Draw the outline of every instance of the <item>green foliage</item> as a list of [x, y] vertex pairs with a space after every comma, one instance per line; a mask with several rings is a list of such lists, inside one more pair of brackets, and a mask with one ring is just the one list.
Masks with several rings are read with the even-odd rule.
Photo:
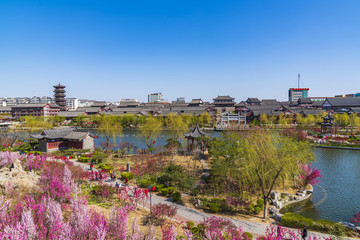
[[107, 156], [107, 154], [101, 152], [95, 151], [92, 157], [91, 156], [91, 161], [98, 164], [102, 162]]
[[242, 235], [245, 239], [250, 240], [254, 239], [253, 238], [253, 235], [252, 234], [248, 232], [244, 232]]
[[189, 220], [186, 224], [186, 225], [188, 229], [192, 229], [195, 225], [194, 222], [190, 221]]
[[307, 228], [326, 233], [331, 234], [338, 236], [342, 236], [345, 235], [346, 231], [346, 227], [340, 223], [333, 222], [328, 220], [322, 220], [322, 219], [315, 221], [313, 219], [309, 218], [293, 213], [286, 213], [282, 216], [281, 220], [283, 225], [288, 227], [299, 228], [307, 227]]
[[256, 215], [260, 213], [261, 209], [260, 207], [256, 206], [254, 208], [254, 214], [256, 214]]
[[190, 190], [190, 192], [191, 196], [195, 196], [195, 197], [199, 195], [200, 191], [196, 188], [194, 188]]
[[106, 164], [99, 164], [99, 168], [103, 169], [108, 171], [114, 168], [113, 166]]
[[121, 175], [121, 179], [124, 179], [122, 180], [126, 179], [130, 180], [134, 178], [134, 174], [130, 172], [122, 172]]
[[170, 194], [172, 194], [174, 192], [175, 188], [173, 187], [168, 187], [169, 193]]
[[144, 179], [140, 181], [140, 184], [142, 188], [146, 188], [150, 186], [151, 184], [152, 186], [154, 182], [149, 179]]
[[155, 191], [159, 191], [160, 193], [160, 190], [164, 188], [164, 185], [162, 184], [157, 184], [159, 185], [155, 185]]
[[168, 184], [172, 186], [175, 186], [181, 190], [187, 190], [192, 189], [197, 179], [193, 176], [189, 175], [181, 165], [176, 165], [171, 163], [168, 167], [164, 168], [163, 171], [158, 179], [158, 182], [164, 184]]
[[181, 199], [181, 193], [179, 192], [174, 192], [172, 195], [173, 201], [175, 202], [179, 202]]
[[160, 192], [162, 195], [167, 196], [169, 193], [169, 189], [167, 188], [162, 188], [160, 191]]
[[215, 202], [209, 204], [209, 208], [212, 213], [216, 213], [219, 212], [220, 208], [219, 204]]
[[306, 227], [310, 229], [312, 229], [312, 228], [314, 224], [314, 220], [294, 213], [286, 213], [282, 216], [281, 221], [284, 226], [297, 228], [301, 228]]
[[80, 162], [89, 162], [90, 158], [88, 157], [79, 157], [77, 161]]
[[264, 207], [264, 200], [262, 199], [258, 199], [257, 202], [257, 206], [259, 206], [259, 208], [263, 209]]

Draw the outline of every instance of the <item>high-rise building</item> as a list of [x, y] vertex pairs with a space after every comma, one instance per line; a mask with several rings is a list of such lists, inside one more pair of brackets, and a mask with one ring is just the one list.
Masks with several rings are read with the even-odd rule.
[[153, 94], [149, 94], [148, 97], [148, 103], [161, 102], [163, 101], [163, 95], [160, 93], [151, 93]]
[[66, 98], [66, 105], [69, 111], [70, 110], [76, 110], [79, 106], [79, 100], [76, 98]]
[[308, 96], [308, 94], [309, 88], [290, 88], [289, 91], [289, 101], [296, 101], [300, 98], [307, 98]]
[[60, 111], [66, 111], [66, 107], [65, 92], [65, 86], [64, 86], [59, 83], [58, 85], [54, 86], [54, 96], [55, 102], [59, 107], [60, 105]]

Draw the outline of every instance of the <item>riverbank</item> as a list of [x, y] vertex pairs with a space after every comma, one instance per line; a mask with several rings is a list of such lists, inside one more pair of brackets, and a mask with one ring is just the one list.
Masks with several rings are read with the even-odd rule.
[[319, 145], [311, 145], [312, 147], [319, 148], [337, 149], [344, 150], [360, 150], [360, 148], [356, 147], [347, 147], [335, 146]]

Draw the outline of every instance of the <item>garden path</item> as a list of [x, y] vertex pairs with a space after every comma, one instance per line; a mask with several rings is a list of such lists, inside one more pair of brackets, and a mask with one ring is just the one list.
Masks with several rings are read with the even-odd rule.
[[[181, 222], [193, 221], [195, 223], [200, 223], [203, 219], [208, 218], [214, 216], [214, 215], [200, 211], [181, 205], [172, 202], [170, 198], [163, 198], [152, 194], [152, 204], [164, 203], [170, 205], [175, 205], [178, 209], [177, 214], [174, 219]], [[241, 226], [245, 232], [249, 232], [256, 235], [266, 235], [266, 228], [271, 225], [264, 223], [260, 223], [242, 220], [230, 218], [231, 217], [225, 217], [233, 222], [237, 226]], [[81, 163], [71, 160], [75, 165], [82, 167], [85, 171], [89, 170], [89, 164]], [[321, 233], [315, 232], [308, 232], [312, 235], [316, 235], [318, 237], [329, 237], [329, 235]], [[150, 203], [148, 199], [144, 205], [145, 208], [150, 209]], [[115, 185], [115, 182], [105, 182], [110, 185]], [[287, 228], [293, 231], [298, 231], [295, 229]], [[342, 238], [345, 239], [354, 239], [352, 238]], [[94, 171], [98, 171], [95, 168]]]

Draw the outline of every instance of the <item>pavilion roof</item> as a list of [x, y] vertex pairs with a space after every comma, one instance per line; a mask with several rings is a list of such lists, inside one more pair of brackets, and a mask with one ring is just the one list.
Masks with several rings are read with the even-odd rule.
[[199, 127], [198, 122], [195, 127], [192, 129], [190, 133], [185, 134], [183, 135], [187, 138], [199, 138], [201, 136], [206, 136], [207, 134], [201, 131], [201, 129]]

